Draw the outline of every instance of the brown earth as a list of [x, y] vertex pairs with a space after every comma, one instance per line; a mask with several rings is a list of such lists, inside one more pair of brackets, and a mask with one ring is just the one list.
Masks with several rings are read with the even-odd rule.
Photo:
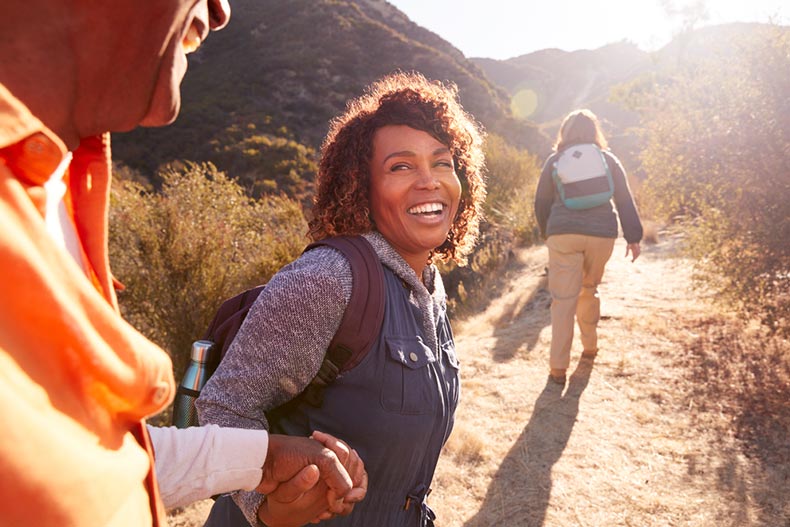
[[[678, 237], [665, 236], [660, 243], [646, 246], [636, 264], [625, 258], [625, 244], [619, 239], [601, 287], [600, 353], [595, 360], [580, 360], [578, 341], [574, 350], [568, 385], [564, 389], [547, 381], [550, 332], [549, 295], [546, 289], [546, 248], [536, 247], [517, 252], [488, 305], [455, 324], [457, 347], [462, 361], [463, 391], [454, 431], [439, 463], [430, 501], [438, 516], [437, 526], [596, 527], [723, 526], [790, 527], [790, 342], [765, 336], [758, 329], [714, 308], [705, 294], [691, 288], [691, 264], [677, 255]], [[212, 502], [204, 501], [170, 515], [170, 527], [200, 527]]]

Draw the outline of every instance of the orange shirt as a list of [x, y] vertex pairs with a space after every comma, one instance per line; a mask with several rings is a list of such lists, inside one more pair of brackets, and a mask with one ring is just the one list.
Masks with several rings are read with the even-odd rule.
[[44, 225], [45, 195], [43, 186], [66, 153], [66, 146], [0, 83], [0, 431], [0, 497], [0, 526], [86, 526], [107, 527], [165, 525], [165, 518], [152, 469], [152, 452], [143, 419], [162, 410], [173, 398], [174, 385], [171, 362], [165, 353], [124, 321], [119, 314], [109, 266], [107, 238], [110, 176], [109, 134], [88, 138], [75, 150], [69, 170], [67, 200], [82, 247], [89, 278], [68, 252], [56, 245]]

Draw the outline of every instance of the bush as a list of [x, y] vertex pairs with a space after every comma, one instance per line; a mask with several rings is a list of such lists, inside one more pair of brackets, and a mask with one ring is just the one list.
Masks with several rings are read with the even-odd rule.
[[488, 222], [483, 222], [480, 226], [480, 233], [477, 244], [468, 258], [467, 264], [463, 266], [457, 266], [454, 262], [442, 263], [438, 266], [442, 275], [448, 299], [448, 311], [452, 314], [459, 314], [467, 307], [476, 306], [481, 302], [489, 300], [491, 295], [490, 285], [500, 277], [499, 271], [505, 267], [511, 258], [513, 248], [515, 244], [512, 232]]
[[248, 194], [256, 198], [266, 194], [284, 194], [307, 205], [312, 195], [312, 182], [317, 172], [316, 154], [314, 150], [286, 136], [288, 131], [281, 128], [277, 132], [283, 135], [274, 135], [257, 132], [255, 126], [250, 124], [245, 128], [234, 126], [227, 128], [223, 136], [212, 144], [212, 159], [235, 178]]
[[486, 167], [488, 176], [486, 201], [484, 205], [485, 221], [481, 222], [478, 242], [468, 259], [468, 264], [461, 267], [449, 262], [440, 266], [449, 300], [450, 311], [459, 312], [461, 307], [474, 305], [490, 294], [487, 286], [498, 277], [498, 271], [506, 265], [515, 245], [528, 245], [538, 240], [539, 232], [534, 214], [534, 195], [540, 171], [537, 158], [527, 151], [513, 146], [500, 136], [492, 134], [487, 137], [485, 145]]
[[306, 224], [298, 203], [286, 198], [269, 196], [254, 200], [246, 196], [242, 188], [210, 164], [187, 164], [180, 168], [170, 167], [159, 173], [164, 183], [159, 193], [147, 190], [138, 183], [127, 180], [117, 180], [112, 188], [110, 218], [110, 254], [114, 272], [127, 288], [118, 294], [122, 313], [135, 326], [170, 353], [177, 376], [187, 364], [191, 342], [200, 338], [222, 300], [251, 286], [267, 281], [280, 267], [298, 256], [306, 243]]
[[485, 148], [486, 164], [488, 174], [487, 197], [484, 209], [489, 221], [513, 234], [517, 242], [525, 244], [534, 243], [539, 235], [534, 212], [534, 195], [540, 172], [539, 160], [527, 151], [511, 146], [500, 136], [492, 134], [487, 137]]
[[646, 146], [642, 159], [647, 178], [643, 188], [646, 205], [656, 214], [682, 222], [689, 233], [688, 251], [697, 261], [697, 279], [718, 292], [719, 299], [746, 314], [758, 316], [771, 331], [790, 334], [790, 152], [790, 74], [790, 32], [778, 27], [769, 33], [736, 40], [717, 57], [707, 60], [697, 59], [693, 67], [687, 63], [653, 82], [650, 91], [642, 91], [640, 102]]

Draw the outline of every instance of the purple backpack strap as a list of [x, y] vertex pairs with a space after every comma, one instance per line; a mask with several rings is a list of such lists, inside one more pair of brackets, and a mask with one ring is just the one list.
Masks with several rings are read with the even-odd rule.
[[330, 246], [343, 253], [350, 262], [353, 282], [351, 295], [339, 328], [329, 346], [329, 350], [339, 346], [351, 350], [352, 354], [342, 367], [342, 371], [349, 370], [358, 364], [377, 340], [383, 320], [385, 291], [383, 269], [377, 254], [368, 241], [362, 236], [345, 236], [324, 239], [309, 245], [306, 250], [319, 246]]
[[[338, 330], [330, 343], [318, 373], [299, 398], [319, 407], [323, 399], [323, 390], [336, 379], [339, 373], [348, 371], [359, 363], [376, 342], [383, 322], [385, 293], [383, 268], [377, 254], [368, 241], [361, 236], [341, 236], [318, 241], [308, 245], [305, 251], [321, 246], [329, 246], [341, 252], [350, 262], [352, 277], [352, 292]], [[226, 352], [251, 307], [265, 286], [261, 285], [243, 292], [223, 302], [202, 339], [216, 343], [219, 353], [214, 353], [212, 362], [208, 366], [209, 374], [213, 373]]]
[[350, 262], [353, 282], [351, 296], [347, 305], [339, 328], [329, 345], [327, 353], [318, 373], [303, 393], [303, 400], [315, 406], [320, 406], [323, 398], [323, 390], [334, 381], [339, 373], [350, 370], [362, 360], [378, 339], [384, 317], [385, 291], [383, 268], [377, 254], [368, 241], [363, 236], [343, 236], [320, 240], [309, 245], [304, 251], [320, 246], [329, 246], [341, 252]]
[[209, 365], [209, 371], [212, 372], [226, 352], [247, 315], [249, 310], [266, 285], [258, 285], [224, 301], [218, 310], [202, 338], [214, 342], [219, 349], [219, 353], [214, 352], [212, 356], [216, 362]]

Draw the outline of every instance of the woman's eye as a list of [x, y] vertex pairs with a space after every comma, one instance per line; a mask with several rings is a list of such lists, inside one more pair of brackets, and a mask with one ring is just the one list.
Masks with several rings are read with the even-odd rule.
[[408, 164], [403, 163], [399, 163], [394, 165], [389, 169], [394, 172], [395, 171], [408, 170], [409, 168]]
[[436, 166], [452, 169], [454, 168], [452, 161], [446, 160], [439, 160], [441, 161], [437, 161]]

